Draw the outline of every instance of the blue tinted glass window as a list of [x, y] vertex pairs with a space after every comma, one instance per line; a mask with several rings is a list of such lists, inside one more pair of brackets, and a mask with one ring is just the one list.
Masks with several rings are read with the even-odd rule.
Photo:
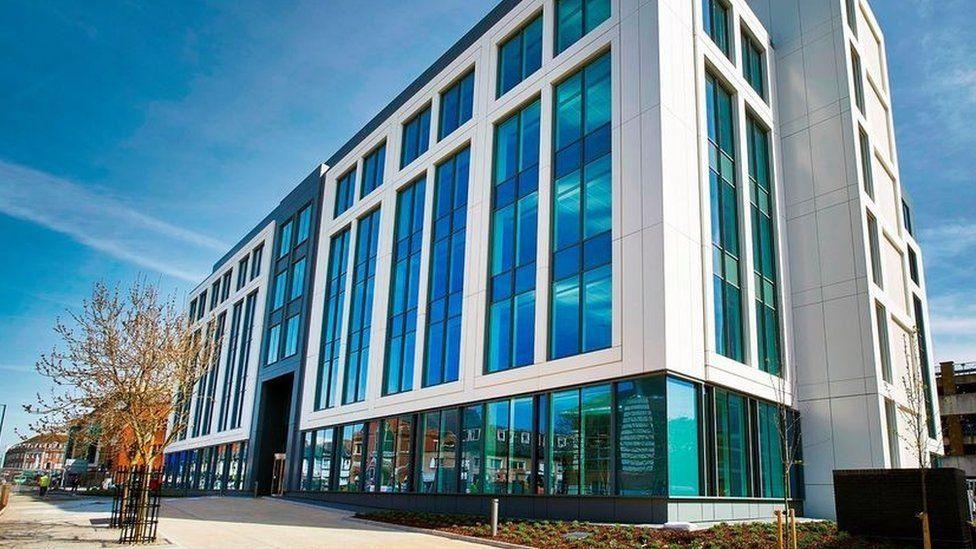
[[277, 274], [275, 278], [275, 282], [273, 299], [272, 310], [276, 310], [284, 305], [287, 286], [288, 271], [286, 270]]
[[279, 356], [281, 325], [275, 325], [270, 328], [268, 339], [266, 363], [271, 364], [278, 361]]
[[702, 454], [699, 442], [700, 429], [698, 388], [694, 383], [676, 378], [667, 377], [667, 408], [668, 480], [670, 494], [681, 496], [696, 496], [701, 494], [700, 475], [700, 461]]
[[786, 412], [781, 416], [780, 411], [775, 405], [759, 401], [757, 410], [759, 446], [760, 477], [762, 488], [762, 496], [769, 498], [782, 498], [785, 493], [785, 465], [782, 436], [791, 417]]
[[339, 351], [344, 304], [350, 230], [347, 228], [332, 237], [329, 250], [329, 263], [325, 288], [321, 351], [318, 371], [315, 410], [335, 406], [340, 359]]
[[611, 214], [612, 210], [610, 129], [611, 103], [610, 54], [605, 54], [555, 87], [554, 108], [554, 177], [552, 243], [552, 274], [549, 357], [558, 358], [609, 347], [611, 343]]
[[747, 122], [748, 154], [753, 240], [754, 277], [756, 285], [755, 309], [756, 313], [756, 331], [758, 342], [758, 365], [761, 370], [778, 375], [781, 370], [778, 301], [778, 286], [775, 227], [774, 223], [775, 199], [773, 192], [773, 180], [770, 168], [769, 133], [750, 117]]
[[461, 484], [459, 493], [476, 494], [484, 492], [484, 479], [482, 473], [482, 468], [484, 445], [484, 404], [478, 404], [463, 408], [461, 435], [462, 454], [460, 478]]
[[618, 491], [622, 495], [665, 495], [667, 490], [665, 469], [667, 456], [666, 447], [666, 416], [664, 376], [656, 376], [621, 381], [616, 384], [617, 476]]
[[366, 156], [363, 161], [361, 188], [360, 197], [365, 197], [375, 189], [382, 185], [384, 176], [385, 160], [385, 142]]
[[416, 340], [417, 309], [421, 252], [423, 237], [425, 182], [421, 177], [398, 192], [393, 247], [384, 375], [383, 394], [394, 394], [412, 389]]
[[354, 257], [353, 278], [347, 339], [346, 362], [343, 384], [343, 403], [359, 402], [365, 399], [371, 327], [373, 297], [380, 215], [378, 208], [358, 221]]
[[746, 34], [742, 34], [742, 66], [743, 74], [750, 85], [761, 97], [765, 98], [765, 80], [764, 53], [763, 49], [756, 40]]
[[310, 231], [311, 219], [311, 206], [309, 205], [304, 208], [298, 215], [298, 223], [296, 245], [303, 243], [308, 239]]
[[489, 286], [486, 372], [493, 372], [533, 363], [534, 357], [534, 329], [538, 179], [540, 102], [536, 100], [495, 127], [492, 204], [489, 256]]
[[230, 407], [234, 386], [234, 367], [237, 355], [244, 300], [242, 299], [233, 305], [230, 327], [230, 331], [228, 335], [227, 354], [224, 360], [224, 375], [220, 409], [218, 419], [218, 431], [226, 430], [230, 412]]
[[497, 86], [497, 98], [501, 96], [541, 68], [542, 15], [540, 14], [499, 46], [498, 57]]
[[240, 337], [240, 344], [235, 375], [232, 405], [229, 420], [229, 429], [239, 428], [242, 422], [244, 395], [246, 387], [246, 375], [250, 353], [257, 298], [257, 290], [246, 297], [243, 325]]
[[703, 25], [706, 32], [717, 46], [726, 56], [731, 58], [731, 51], [729, 35], [729, 9], [723, 0], [702, 0], [703, 12]]
[[429, 105], [403, 124], [401, 151], [401, 168], [406, 166], [419, 156], [426, 152], [429, 146], [430, 136], [430, 107]]
[[297, 299], [303, 294], [305, 285], [306, 262], [306, 258], [303, 258], [293, 264], [292, 269], [291, 286], [289, 298], [291, 300]]
[[442, 139], [447, 136], [470, 119], [472, 115], [474, 91], [474, 73], [473, 68], [456, 83], [442, 93], [440, 103], [440, 114], [438, 138]]
[[457, 380], [460, 359], [461, 323], [463, 292], [468, 179], [470, 159], [470, 150], [466, 148], [437, 167], [435, 183], [428, 286], [427, 324], [423, 384], [429, 386]]
[[610, 0], [556, 0], [555, 54], [559, 54], [595, 28], [610, 16]]
[[280, 258], [285, 256], [290, 252], [292, 245], [292, 235], [293, 225], [292, 221], [289, 221], [283, 225], [280, 231], [280, 235], [279, 252], [278, 257]]
[[297, 353], [299, 332], [300, 316], [296, 314], [286, 319], [285, 328], [284, 357], [289, 357], [294, 355]]
[[737, 160], [735, 151], [733, 101], [732, 95], [710, 73], [706, 79], [706, 98], [708, 129], [708, 143], [710, 202], [712, 229], [714, 325], [716, 349], [719, 354], [738, 361], [744, 360], [743, 331], [742, 327], [739, 234], [738, 183], [735, 173]]
[[356, 169], [351, 169], [337, 180], [336, 185], [336, 193], [334, 213], [335, 218], [347, 210], [352, 206], [354, 199], [355, 189]]
[[750, 446], [748, 432], [748, 412], [746, 399], [740, 395], [716, 389], [714, 395], [716, 474], [717, 495], [724, 497], [746, 497], [751, 496], [749, 466]]

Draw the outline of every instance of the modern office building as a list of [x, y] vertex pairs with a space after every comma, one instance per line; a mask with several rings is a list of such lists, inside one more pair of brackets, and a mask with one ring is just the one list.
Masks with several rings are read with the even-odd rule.
[[[882, 33], [863, 0], [504, 0], [325, 162], [219, 263], [188, 301], [190, 315], [208, 337], [221, 337], [224, 353], [210, 374], [185, 392], [190, 424], [186, 438], [168, 450], [169, 483], [196, 489], [254, 489], [341, 503], [454, 512], [483, 512], [490, 498], [500, 497], [503, 513], [516, 516], [646, 522], [768, 517], [787, 492], [811, 516], [833, 516], [832, 469], [907, 466], [913, 454], [898, 437], [907, 401], [899, 381], [908, 367], [919, 364], [929, 393], [927, 418], [937, 417], [924, 318], [927, 310], [921, 259], [899, 178]], [[260, 274], [228, 291], [227, 282], [263, 243]], [[933, 422], [931, 450], [940, 453]]]
[[941, 466], [963, 469], [968, 479], [976, 478], [976, 363], [965, 363], [943, 362], [937, 374], [937, 384], [941, 415], [941, 430], [944, 443], [944, 455], [941, 459]]

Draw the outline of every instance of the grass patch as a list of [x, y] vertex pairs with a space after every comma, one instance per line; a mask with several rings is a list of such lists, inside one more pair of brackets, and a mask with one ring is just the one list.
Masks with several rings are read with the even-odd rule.
[[[500, 520], [496, 540], [539, 548], [723, 548], [729, 547], [762, 549], [776, 547], [776, 529], [773, 523], [757, 523], [721, 524], [706, 530], [687, 532], [635, 526], [598, 524], [574, 521], [546, 521]], [[451, 515], [398, 511], [380, 511], [356, 514], [360, 518], [382, 522], [428, 529], [481, 538], [490, 538], [490, 526], [483, 516]], [[858, 538], [838, 531], [834, 522], [804, 522], [797, 527], [799, 547], [806, 549], [878, 549], [904, 547], [900, 545]]]

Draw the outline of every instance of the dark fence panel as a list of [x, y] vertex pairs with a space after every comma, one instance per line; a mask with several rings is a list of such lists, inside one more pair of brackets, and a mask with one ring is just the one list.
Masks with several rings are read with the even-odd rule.
[[134, 467], [115, 471], [115, 493], [109, 527], [120, 529], [119, 543], [151, 543], [156, 541], [160, 501], [160, 492], [163, 479], [161, 471], [148, 470], [143, 467]]
[[[916, 516], [922, 509], [922, 473], [916, 469], [837, 470], [833, 473], [838, 527], [851, 534], [898, 540], [922, 540], [921, 522]], [[965, 475], [960, 469], [928, 469], [924, 473], [931, 534], [935, 547], [971, 547], [973, 541], [969, 524], [970, 516]]]

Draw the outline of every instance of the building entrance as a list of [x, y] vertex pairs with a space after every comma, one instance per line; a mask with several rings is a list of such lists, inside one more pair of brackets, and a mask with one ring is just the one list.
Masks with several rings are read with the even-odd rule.
[[284, 484], [284, 457], [287, 452], [287, 444], [292, 393], [292, 388], [294, 375], [290, 373], [262, 383], [255, 453], [255, 473], [252, 481], [257, 483], [256, 489], [259, 494], [281, 493], [287, 488]]

